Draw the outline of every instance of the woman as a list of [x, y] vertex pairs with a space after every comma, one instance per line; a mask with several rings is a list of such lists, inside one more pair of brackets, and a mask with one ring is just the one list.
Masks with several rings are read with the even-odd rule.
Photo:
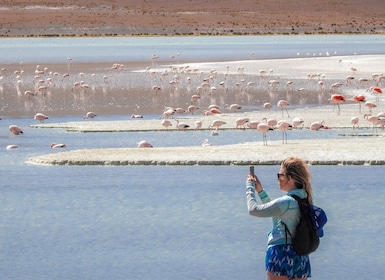
[[[250, 215], [258, 217], [272, 217], [273, 223], [273, 228], [268, 235], [268, 245], [265, 262], [268, 280], [301, 279], [306, 279], [311, 276], [311, 270], [309, 256], [299, 256], [292, 248], [290, 234], [286, 233], [284, 223], [290, 232], [294, 232], [299, 220], [300, 214], [297, 201], [289, 195], [295, 194], [301, 198], [307, 197], [309, 202], [312, 203], [312, 189], [310, 181], [311, 176], [305, 162], [298, 158], [291, 157], [284, 160], [281, 165], [277, 177], [279, 188], [287, 194], [272, 201], [264, 190], [257, 176], [253, 174], [249, 174], [246, 182], [246, 192], [248, 209]], [[256, 191], [263, 204], [257, 204], [256, 200], [255, 191]]]

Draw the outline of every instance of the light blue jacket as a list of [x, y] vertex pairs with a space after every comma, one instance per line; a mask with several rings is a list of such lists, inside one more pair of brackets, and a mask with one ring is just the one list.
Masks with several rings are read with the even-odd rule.
[[298, 204], [296, 200], [290, 196], [294, 194], [302, 198], [308, 197], [305, 189], [298, 189], [292, 190], [285, 195], [274, 200], [271, 200], [265, 190], [257, 194], [263, 203], [259, 205], [256, 201], [254, 186], [254, 183], [248, 182], [246, 185], [246, 193], [248, 210], [250, 215], [258, 217], [272, 217], [273, 223], [273, 229], [268, 234], [268, 246], [284, 244], [291, 244], [291, 239], [290, 234], [286, 234], [285, 227], [281, 222], [285, 223], [289, 231], [293, 234], [298, 223], [300, 214]]

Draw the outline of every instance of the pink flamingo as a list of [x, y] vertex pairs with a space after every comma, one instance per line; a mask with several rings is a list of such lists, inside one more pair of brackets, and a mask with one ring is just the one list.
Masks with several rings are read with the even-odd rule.
[[272, 128], [274, 128], [277, 124], [278, 121], [276, 119], [272, 118], [271, 119], [263, 118], [263, 119], [267, 125], [268, 125]]
[[19, 126], [15, 125], [10, 125], [9, 127], [9, 131], [15, 135], [23, 134], [23, 131]]
[[287, 130], [292, 128], [292, 126], [290, 122], [286, 120], [281, 120], [279, 121], [278, 121], [276, 126], [277, 128], [278, 129], [282, 131], [282, 143], [287, 143]]
[[299, 117], [295, 117], [292, 122], [292, 126], [295, 128], [302, 126], [301, 127], [302, 129], [304, 126], [304, 121], [303, 119]]
[[36, 115], [35, 113], [34, 120], [36, 120], [40, 122], [42, 122], [46, 119], [48, 119], [48, 116], [45, 115], [41, 113], [37, 113]]
[[193, 114], [195, 114], [193, 113], [199, 109], [198, 107], [194, 105], [190, 105], [187, 109], [187, 112]]
[[258, 121], [249, 121], [247, 124], [248, 128], [253, 129], [257, 129], [258, 124], [260, 124], [260, 122]]
[[359, 128], [359, 118], [356, 116], [355, 116], [351, 118], [351, 122], [352, 126], [353, 129], [358, 128]]
[[192, 95], [190, 99], [190, 102], [192, 105], [197, 103], [197, 101], [202, 97], [199, 95]]
[[172, 124], [169, 120], [165, 119], [163, 119], [161, 123], [163, 127], [166, 127], [164, 128], [168, 129], [168, 127], [172, 126]]
[[260, 123], [259, 125], [258, 123], [257, 129], [260, 133], [261, 131], [263, 135], [263, 145], [266, 146], [267, 146], [267, 135], [266, 135], [268, 131], [273, 130], [273, 128], [271, 128], [268, 124], [264, 123]]
[[215, 130], [218, 130], [220, 126], [224, 125], [225, 124], [227, 123], [221, 120], [214, 120], [209, 126], [208, 128], [211, 129], [213, 127], [215, 127]]
[[153, 145], [152, 144], [148, 142], [143, 140], [144, 141], [141, 141], [139, 142], [137, 147], [140, 148], [153, 148]]
[[66, 148], [66, 144], [57, 144], [54, 142], [50, 144], [51, 148], [56, 148], [54, 149], [59, 148]]
[[229, 107], [232, 112], [239, 110], [242, 108], [239, 104], [231, 104], [230, 107]]
[[379, 87], [371, 87], [370, 90], [373, 95], [375, 95], [376, 100], [376, 104], [379, 104], [379, 95], [383, 93], [382, 89]]
[[379, 120], [379, 117], [375, 116], [373, 116], [370, 114], [364, 114], [364, 118], [368, 120], [371, 124], [372, 122], [373, 127], [373, 131], [374, 131]]
[[236, 123], [236, 128], [241, 128], [245, 129], [246, 124], [249, 122], [249, 118], [239, 118], [235, 121]]
[[273, 107], [271, 103], [267, 102], [263, 104], [263, 106], [265, 110], [269, 110]]
[[340, 104], [346, 101], [346, 99], [344, 95], [338, 94], [332, 94], [330, 99], [328, 99], [329, 103], [332, 103], [334, 106], [337, 105], [339, 113], [340, 111]]
[[365, 108], [366, 106], [369, 110], [369, 113], [372, 114], [372, 108], [378, 107], [377, 106], [375, 103], [367, 101], [366, 103], [365, 101]]
[[215, 108], [212, 108], [209, 110], [211, 114], [221, 114], [221, 111], [219, 109]]
[[284, 114], [283, 110], [284, 112], [284, 108], [285, 109], [287, 113], [287, 117], [289, 117], [289, 114], [287, 108], [286, 108], [289, 104], [289, 102], [285, 100], [279, 100], [277, 104], [277, 106], [281, 108], [282, 110], [282, 118]]
[[315, 121], [317, 122], [313, 122], [310, 126], [310, 130], [317, 131], [322, 128], [325, 129], [330, 129], [330, 127], [326, 126], [324, 123], [324, 121]]
[[361, 103], [366, 101], [366, 96], [362, 94], [357, 94], [353, 96], [353, 101], [357, 102], [359, 105], [359, 111], [361, 114]]

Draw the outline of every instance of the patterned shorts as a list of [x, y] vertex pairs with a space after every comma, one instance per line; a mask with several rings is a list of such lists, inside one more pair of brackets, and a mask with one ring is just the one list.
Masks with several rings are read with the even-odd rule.
[[311, 277], [311, 269], [310, 265], [309, 256], [301, 256], [296, 253], [293, 249], [291, 244], [286, 244], [282, 245], [277, 245], [268, 247], [266, 254], [266, 261], [265, 259], [266, 266], [266, 270], [275, 275], [282, 276], [286, 276], [290, 279], [295, 278], [302, 278]]

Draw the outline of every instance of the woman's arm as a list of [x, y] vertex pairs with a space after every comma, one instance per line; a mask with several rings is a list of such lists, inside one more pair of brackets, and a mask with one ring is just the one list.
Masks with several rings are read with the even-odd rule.
[[255, 187], [254, 182], [247, 181], [246, 188], [246, 194], [248, 210], [250, 215], [258, 217], [278, 217], [282, 215], [282, 210], [276, 202], [278, 200], [271, 200], [266, 192], [262, 189], [258, 194], [259, 197], [264, 204], [258, 204], [256, 200], [255, 191]]

